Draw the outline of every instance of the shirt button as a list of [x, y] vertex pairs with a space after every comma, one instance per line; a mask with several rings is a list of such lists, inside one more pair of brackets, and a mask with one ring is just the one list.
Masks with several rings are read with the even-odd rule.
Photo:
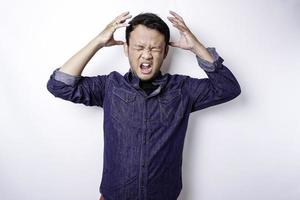
[[146, 140], [147, 141], [145, 137], [143, 140], [143, 144], [146, 144]]

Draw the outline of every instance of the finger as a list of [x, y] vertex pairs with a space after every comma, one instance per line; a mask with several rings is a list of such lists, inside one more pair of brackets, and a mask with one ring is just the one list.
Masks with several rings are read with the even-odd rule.
[[169, 42], [169, 45], [173, 47], [179, 47], [179, 45], [175, 42]]
[[168, 17], [168, 18], [171, 22], [173, 26], [181, 30], [182, 31], [187, 31], [188, 33], [189, 30], [187, 26], [180, 21], [172, 17]]
[[129, 14], [129, 11], [127, 11], [120, 14], [120, 15], [115, 18], [117, 19], [123, 17]]
[[125, 42], [121, 41], [117, 40], [119, 41], [114, 41], [114, 44], [117, 45], [123, 45], [124, 43]]
[[127, 15], [120, 17], [118, 20], [119, 23], [124, 23], [126, 20], [131, 18], [133, 16], [128, 14]]
[[124, 12], [113, 19], [110, 24], [115, 24], [118, 20], [119, 22], [119, 18], [124, 17], [122, 16], [127, 15], [130, 13], [127, 11], [125, 12]]
[[117, 25], [120, 25], [118, 24], [123, 23], [128, 19], [132, 17], [133, 16], [129, 15], [129, 11], [125, 11], [127, 12], [124, 12], [118, 16], [112, 21], [111, 20], [110, 26], [117, 27]]
[[183, 18], [179, 15], [173, 11], [169, 11], [170, 14], [174, 16], [174, 17], [179, 19], [180, 21], [184, 22]]
[[173, 11], [169, 11], [170, 14], [182, 21], [183, 21], [183, 18], [175, 12]]
[[125, 23], [121, 23], [123, 24], [119, 24], [115, 27], [117, 28], [126, 27], [130, 25], [131, 24]]
[[174, 24], [178, 24], [182, 26], [182, 27], [186, 27], [188, 29], [185, 24], [176, 18], [172, 17], [168, 17], [169, 21], [170, 21]]
[[172, 21], [172, 24], [179, 24], [183, 25], [179, 20], [173, 17], [168, 17], [168, 19], [171, 23]]
[[116, 19], [114, 23], [113, 21], [114, 26], [117, 30], [117, 28], [126, 27], [130, 25], [127, 23], [126, 24], [126, 20], [130, 19], [132, 17], [133, 16], [128, 14], [130, 13], [127, 13], [121, 17]]
[[178, 24], [173, 24], [173, 26], [179, 30], [179, 31], [184, 32], [189, 31], [185, 28], [187, 27], [184, 27]]
[[107, 46], [113, 46], [118, 45], [122, 45], [125, 43], [122, 41], [111, 40], [108, 44], [107, 42]]

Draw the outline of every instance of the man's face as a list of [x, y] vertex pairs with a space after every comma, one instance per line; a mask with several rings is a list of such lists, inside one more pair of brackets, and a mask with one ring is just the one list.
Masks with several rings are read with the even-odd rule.
[[124, 49], [126, 56], [128, 57], [131, 69], [141, 80], [149, 80], [155, 77], [160, 70], [164, 59], [167, 55], [168, 45], [166, 49], [166, 44], [165, 39], [163, 34], [154, 29], [150, 29], [143, 25], [138, 25], [130, 34], [129, 45], [125, 44]]

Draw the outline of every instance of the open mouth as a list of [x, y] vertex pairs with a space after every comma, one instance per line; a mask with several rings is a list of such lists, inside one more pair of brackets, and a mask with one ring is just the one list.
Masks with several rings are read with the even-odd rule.
[[140, 66], [141, 71], [143, 74], [147, 74], [151, 73], [152, 69], [152, 67], [150, 63], [142, 63]]

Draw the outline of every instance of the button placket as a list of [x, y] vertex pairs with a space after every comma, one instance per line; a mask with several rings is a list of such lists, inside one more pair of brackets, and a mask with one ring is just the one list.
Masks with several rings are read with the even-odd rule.
[[140, 192], [139, 192], [141, 196], [140, 197], [141, 200], [146, 198], [146, 193], [147, 187], [146, 189], [147, 175], [147, 167], [146, 163], [147, 155], [147, 145], [146, 147], [147, 141], [147, 132], [148, 122], [149, 120], [147, 116], [148, 109], [147, 106], [148, 100], [149, 99], [145, 98], [144, 105], [143, 121], [143, 125], [141, 145], [141, 157], [140, 176]]

